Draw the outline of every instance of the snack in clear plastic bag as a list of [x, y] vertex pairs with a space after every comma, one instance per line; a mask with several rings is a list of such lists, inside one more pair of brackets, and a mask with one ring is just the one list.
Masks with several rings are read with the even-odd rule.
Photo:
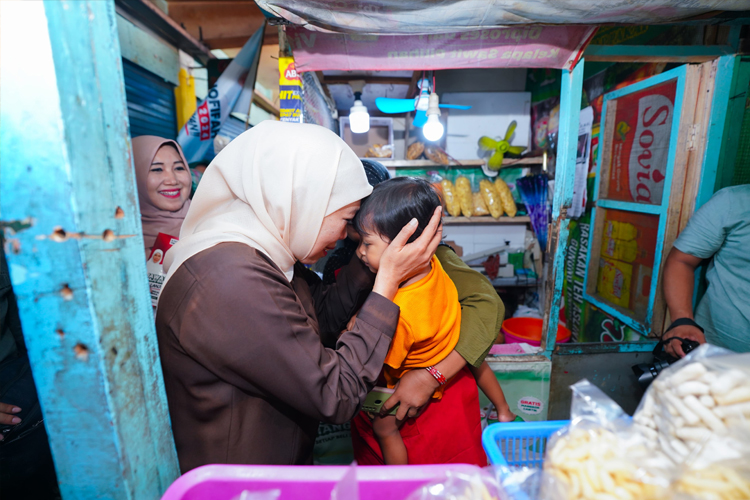
[[471, 183], [466, 176], [458, 176], [455, 181], [456, 191], [461, 210], [464, 216], [469, 217], [473, 216], [473, 201]]
[[498, 193], [493, 183], [486, 179], [482, 179], [479, 186], [480, 192], [492, 217], [497, 219], [503, 215], [503, 207]]
[[484, 200], [482, 196], [479, 192], [472, 193], [473, 205], [473, 214], [476, 216], [485, 216], [490, 214]]
[[406, 155], [406, 160], [415, 160], [421, 157], [425, 149], [425, 145], [421, 142], [418, 141], [413, 143], [407, 148]]
[[428, 483], [408, 496], [405, 500], [499, 500], [501, 497], [498, 490], [498, 483], [491, 473], [486, 470], [478, 469], [476, 473], [471, 473], [448, 471], [444, 478]]
[[542, 469], [526, 467], [495, 466], [491, 468], [494, 472], [499, 488], [501, 500], [561, 500], [566, 498], [566, 488], [556, 477], [545, 473]]
[[633, 418], [636, 431], [648, 436], [654, 447], [666, 453], [675, 464], [686, 464], [692, 468], [704, 468], [716, 462], [737, 459], [742, 453], [736, 444], [744, 439], [744, 446], [750, 448], [750, 439], [744, 434], [750, 425], [750, 354], [735, 354], [723, 349], [708, 345], [703, 345], [681, 360], [662, 371], [646, 393]]
[[544, 465], [545, 472], [554, 476], [567, 486], [567, 499], [597, 500], [628, 499], [636, 500], [659, 499], [666, 497], [669, 482], [669, 469], [672, 465], [666, 457], [656, 454], [640, 436], [631, 432], [632, 424], [623, 410], [600, 390], [585, 379], [572, 386], [573, 402], [571, 410], [571, 424], [554, 435], [548, 446], [548, 450]]
[[450, 160], [447, 154], [443, 149], [438, 146], [434, 145], [429, 145], [424, 148], [424, 154], [427, 158], [435, 163], [442, 165], [450, 165]]
[[461, 206], [455, 186], [449, 179], [443, 179], [441, 182], [442, 190], [447, 210], [450, 215], [456, 217], [461, 216]]
[[688, 498], [696, 500], [743, 500], [750, 499], [750, 467], [746, 461], [743, 463], [734, 461], [730, 463], [718, 463], [701, 470], [694, 470], [682, 475], [674, 484], [673, 490], [677, 498]]
[[510, 217], [514, 217], [517, 213], [517, 208], [510, 189], [506, 182], [499, 176], [495, 180], [494, 185], [499, 196], [505, 213]]
[[545, 472], [556, 476], [568, 486], [567, 499], [660, 498], [679, 500], [750, 499], [750, 390], [750, 354], [737, 354], [711, 345], [703, 345], [661, 372], [646, 393], [632, 420], [605, 394], [585, 380], [575, 384], [570, 425], [555, 435], [550, 441], [544, 467]]

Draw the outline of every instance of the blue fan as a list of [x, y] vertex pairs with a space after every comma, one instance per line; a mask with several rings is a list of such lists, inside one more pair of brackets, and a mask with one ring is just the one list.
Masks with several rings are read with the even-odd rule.
[[[429, 97], [431, 89], [430, 83], [428, 79], [423, 79], [419, 81], [420, 94], [414, 99], [400, 99], [380, 97], [375, 99], [375, 104], [380, 111], [387, 114], [391, 114], [408, 113], [412, 111], [416, 111], [415, 117], [412, 124], [416, 127], [422, 127], [427, 121], [426, 113], [429, 106]], [[444, 104], [440, 104], [439, 108], [445, 108], [466, 110], [471, 109], [471, 106]]]

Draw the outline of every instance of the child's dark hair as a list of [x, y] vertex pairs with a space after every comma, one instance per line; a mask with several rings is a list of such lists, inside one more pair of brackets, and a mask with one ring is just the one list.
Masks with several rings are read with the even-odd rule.
[[436, 208], [441, 205], [440, 199], [431, 184], [425, 180], [411, 177], [398, 177], [383, 182], [374, 187], [372, 194], [362, 202], [361, 207], [353, 221], [355, 230], [360, 234], [375, 233], [392, 241], [406, 225], [415, 217], [418, 222], [418, 228], [408, 241], [412, 242], [419, 237], [431, 219]]

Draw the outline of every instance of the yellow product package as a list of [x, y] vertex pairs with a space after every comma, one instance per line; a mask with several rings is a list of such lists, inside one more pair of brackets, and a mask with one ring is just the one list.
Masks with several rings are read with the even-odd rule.
[[630, 309], [630, 293], [633, 269], [632, 265], [627, 263], [609, 259], [601, 258], [597, 287], [597, 291], [600, 296], [611, 303], [627, 309]]
[[484, 200], [482, 196], [479, 192], [474, 192], [476, 193], [472, 193], [473, 203], [473, 214], [476, 216], [485, 216], [490, 214]]
[[470, 218], [473, 214], [473, 199], [472, 195], [471, 184], [468, 178], [464, 176], [460, 176], [456, 179], [455, 183], [457, 195], [463, 215]]
[[480, 181], [480, 193], [492, 217], [497, 218], [501, 217], [503, 214], [503, 208], [502, 203], [495, 187], [489, 180], [484, 179]]
[[605, 229], [604, 234], [609, 238], [621, 240], [633, 240], [637, 238], [638, 234], [637, 228], [632, 224], [625, 222], [607, 220], [605, 224]]
[[494, 184], [505, 212], [510, 217], [514, 217], [517, 213], [517, 208], [509, 187], [505, 181], [499, 176], [495, 180]]
[[442, 191], [447, 210], [450, 215], [456, 217], [461, 215], [461, 205], [458, 199], [456, 188], [451, 181], [447, 179], [443, 179], [441, 182]]
[[636, 240], [621, 240], [610, 238], [605, 235], [603, 241], [601, 252], [602, 255], [617, 260], [630, 263], [634, 262], [638, 258], [639, 252], [638, 244]]

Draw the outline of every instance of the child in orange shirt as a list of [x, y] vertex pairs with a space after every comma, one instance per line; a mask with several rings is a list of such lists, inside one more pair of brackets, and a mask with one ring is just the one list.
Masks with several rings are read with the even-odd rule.
[[[415, 368], [432, 368], [449, 354], [457, 344], [460, 331], [461, 309], [456, 288], [434, 254], [429, 264], [414, 276], [402, 284], [393, 300], [401, 308], [399, 322], [385, 361], [384, 373], [388, 387], [393, 388], [403, 374]], [[354, 221], [355, 228], [362, 238], [356, 254], [373, 272], [377, 272], [382, 254], [391, 241], [410, 220], [417, 219], [418, 228], [409, 242], [419, 237], [441, 200], [429, 183], [420, 179], [401, 177], [383, 182], [375, 187], [372, 194], [364, 201]], [[408, 455], [394, 415], [374, 417], [373, 430], [382, 451], [385, 464], [408, 464]], [[486, 362], [481, 367], [472, 371], [480, 387], [498, 407], [507, 409], [506, 419], [511, 420], [515, 417], [510, 411], [498, 382]], [[444, 388], [442, 384], [432, 397], [442, 398]]]

